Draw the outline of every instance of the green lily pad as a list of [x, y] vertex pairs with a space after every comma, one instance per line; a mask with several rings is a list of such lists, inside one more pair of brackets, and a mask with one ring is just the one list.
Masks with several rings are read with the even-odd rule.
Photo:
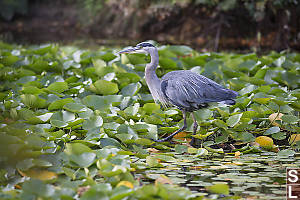
[[58, 110], [63, 108], [63, 106], [69, 103], [74, 103], [75, 101], [71, 98], [68, 98], [64, 99], [60, 99], [53, 102], [48, 106], [49, 111]]
[[27, 120], [28, 123], [33, 124], [45, 123], [50, 120], [51, 116], [52, 118], [53, 113], [47, 113], [42, 115], [41, 115], [30, 118]]
[[40, 180], [35, 179], [31, 179], [25, 182], [24, 183], [22, 188], [23, 190], [22, 199], [26, 199], [28, 197], [32, 197], [39, 198], [37, 197], [44, 198], [51, 198], [55, 193], [55, 189], [53, 185], [47, 184]]
[[95, 128], [101, 127], [103, 124], [103, 120], [101, 116], [91, 116], [90, 119], [86, 119], [83, 123], [83, 124], [82, 128], [86, 130], [89, 130]]
[[149, 167], [155, 167], [159, 166], [159, 164], [158, 159], [152, 156], [147, 156], [146, 158], [146, 162], [148, 166], [149, 164]]
[[51, 84], [47, 87], [48, 90], [58, 92], [56, 93], [61, 93], [69, 89], [68, 84], [69, 83], [63, 82], [55, 82]]
[[228, 126], [233, 127], [239, 122], [243, 114], [241, 113], [239, 114], [237, 114], [230, 116], [226, 122]]
[[264, 135], [268, 135], [272, 134], [277, 133], [280, 131], [280, 128], [276, 126], [274, 127], [272, 127], [265, 131]]
[[117, 84], [109, 81], [103, 80], [99, 80], [94, 83], [90, 85], [90, 89], [97, 94], [108, 95], [115, 94], [119, 91], [118, 86]]
[[128, 85], [123, 88], [122, 87], [121, 94], [124, 96], [135, 96], [138, 92], [142, 86], [139, 82], [137, 83], [132, 83]]
[[71, 121], [75, 119], [75, 115], [72, 113], [68, 111], [59, 111], [55, 113], [51, 116], [50, 121], [51, 124], [56, 127], [62, 128], [67, 126], [69, 121]]
[[80, 103], [68, 103], [64, 105], [63, 108], [68, 111], [75, 113], [80, 113], [86, 111], [87, 111], [87, 107], [84, 105]]
[[78, 166], [83, 167], [87, 167], [91, 165], [93, 163], [96, 156], [96, 154], [87, 146], [81, 143], [68, 143], [70, 144], [66, 144], [65, 154], [67, 155], [70, 160], [71, 161], [77, 164]]
[[290, 124], [294, 124], [298, 122], [299, 120], [300, 119], [296, 116], [292, 115], [284, 115], [280, 118], [285, 122]]
[[110, 95], [104, 96], [91, 95], [84, 97], [82, 100], [83, 104], [87, 105], [89, 107], [94, 108], [92, 109], [103, 110], [109, 108], [111, 104], [117, 102], [115, 103], [120, 103], [122, 100], [122, 96], [120, 95]]
[[160, 106], [158, 104], [152, 103], [146, 103], [145, 105], [144, 103], [143, 110], [147, 111], [146, 112], [146, 113], [151, 114], [157, 110], [160, 110]]
[[285, 158], [290, 156], [294, 156], [295, 152], [295, 151], [287, 149], [279, 151], [277, 155], [280, 157], [284, 157]]
[[208, 186], [205, 188], [210, 192], [219, 194], [223, 194], [228, 195], [229, 193], [229, 186], [226, 184], [214, 184], [216, 185]]

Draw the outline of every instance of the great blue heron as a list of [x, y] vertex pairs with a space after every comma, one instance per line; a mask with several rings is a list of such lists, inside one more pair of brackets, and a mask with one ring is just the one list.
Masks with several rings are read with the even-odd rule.
[[182, 111], [184, 121], [183, 126], [173, 133], [162, 139], [154, 141], [161, 142], [170, 140], [177, 134], [187, 128], [186, 116], [186, 112], [191, 112], [194, 123], [193, 124], [193, 134], [196, 134], [198, 124], [194, 115], [193, 111], [209, 106], [208, 103], [215, 102], [223, 102], [230, 105], [235, 104], [234, 98], [237, 97], [238, 93], [232, 90], [223, 88], [222, 86], [208, 78], [188, 70], [183, 70], [173, 71], [166, 74], [160, 79], [156, 75], [155, 71], [159, 63], [158, 49], [151, 44], [146, 42], [142, 42], [131, 48], [120, 51], [119, 54], [126, 53], [143, 53], [150, 54], [151, 62], [146, 65], [145, 72], [145, 79], [155, 102], [159, 102], [165, 106], [175, 106]]

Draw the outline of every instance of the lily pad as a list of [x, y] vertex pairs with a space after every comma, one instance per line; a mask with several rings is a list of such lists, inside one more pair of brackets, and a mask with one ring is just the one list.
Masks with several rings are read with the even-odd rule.
[[243, 114], [242, 113], [240, 114], [236, 114], [232, 116], [230, 116], [226, 122], [228, 126], [229, 125], [230, 127], [234, 127], [240, 120]]
[[55, 83], [50, 84], [47, 89], [51, 91], [54, 91], [58, 93], [61, 93], [69, 89], [68, 84], [69, 83], [63, 82], [53, 82]]
[[97, 94], [108, 95], [115, 94], [119, 91], [118, 86], [117, 84], [109, 81], [103, 80], [99, 80], [94, 83], [90, 85], [90, 89]]
[[96, 155], [90, 148], [85, 145], [81, 143], [68, 143], [70, 144], [66, 144], [65, 154], [67, 155], [71, 162], [73, 162], [77, 164], [78, 166], [83, 167], [87, 167], [91, 165], [93, 163], [96, 156]]
[[76, 113], [79, 113], [87, 111], [87, 107], [80, 103], [68, 103], [64, 105], [63, 108], [68, 111]]

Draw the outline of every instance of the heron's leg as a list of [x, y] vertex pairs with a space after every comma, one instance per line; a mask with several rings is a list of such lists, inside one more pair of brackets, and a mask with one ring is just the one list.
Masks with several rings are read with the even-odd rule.
[[193, 112], [190, 114], [192, 114], [192, 118], [194, 123], [193, 124], [193, 135], [195, 135], [198, 127], [198, 125], [197, 121]]
[[159, 142], [163, 142], [171, 140], [174, 136], [180, 132], [181, 132], [187, 128], [186, 116], [186, 112], [183, 110], [182, 110], [184, 121], [184, 123], [182, 127], [170, 135], [166, 137], [159, 140], [155, 140], [153, 141]]
[[[195, 135], [198, 127], [198, 125], [197, 121], [193, 112], [190, 114], [192, 114], [193, 124], [193, 135]], [[197, 145], [196, 144], [196, 140], [197, 142], [196, 138], [192, 137], [190, 144], [193, 146]]]

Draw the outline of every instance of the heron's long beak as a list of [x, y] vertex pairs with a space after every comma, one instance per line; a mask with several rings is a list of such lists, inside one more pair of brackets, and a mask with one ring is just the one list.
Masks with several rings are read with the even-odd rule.
[[118, 52], [118, 54], [121, 54], [130, 53], [128, 54], [133, 53], [137, 53], [135, 52], [139, 49], [135, 47], [131, 47], [131, 48], [126, 49]]

